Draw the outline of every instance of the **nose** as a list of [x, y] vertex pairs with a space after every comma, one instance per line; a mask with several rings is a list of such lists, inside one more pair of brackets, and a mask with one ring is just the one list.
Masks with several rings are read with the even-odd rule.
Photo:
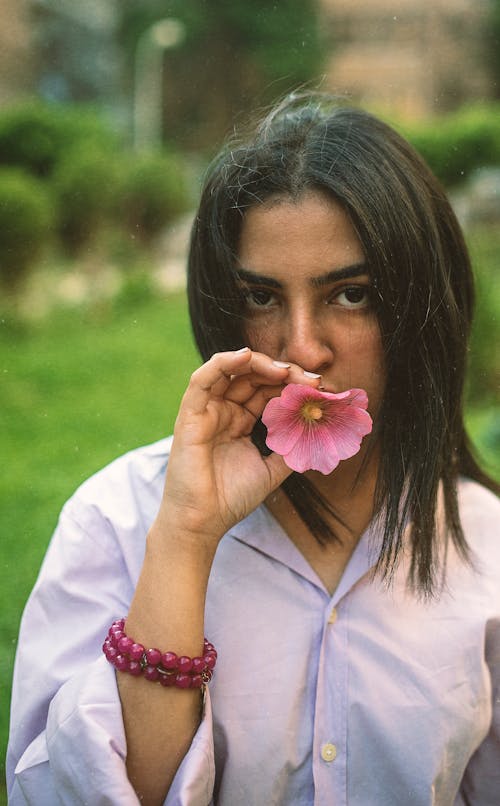
[[321, 319], [315, 312], [304, 309], [299, 309], [290, 314], [284, 330], [280, 359], [297, 364], [307, 371], [323, 374], [334, 360], [334, 351], [328, 334], [322, 326]]

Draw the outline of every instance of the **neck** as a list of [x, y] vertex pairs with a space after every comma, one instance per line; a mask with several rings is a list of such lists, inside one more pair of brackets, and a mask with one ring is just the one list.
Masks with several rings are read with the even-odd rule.
[[[341, 462], [333, 472], [327, 476], [314, 471], [307, 472], [307, 478], [340, 516], [352, 528], [354, 533], [358, 532], [359, 526], [363, 532], [373, 515], [379, 460], [379, 452], [378, 448], [368, 450], [368, 445], [364, 445], [357, 455], [348, 460]], [[360, 517], [355, 517], [358, 512]], [[366, 524], [360, 522], [366, 520]]]
[[[366, 446], [355, 456], [348, 460], [341, 462], [333, 472], [327, 476], [312, 470], [305, 475], [345, 524], [345, 528], [341, 526], [337, 520], [331, 519], [332, 526], [341, 539], [350, 543], [357, 541], [368, 525], [374, 515], [375, 495], [380, 452], [376, 448], [369, 451]], [[284, 492], [281, 488], [268, 498], [266, 503], [271, 512], [276, 515], [281, 522], [286, 522], [288, 531], [299, 517]]]
[[329, 503], [345, 525], [331, 518], [331, 525], [341, 542], [330, 542], [322, 546], [299, 516], [281, 487], [267, 499], [266, 504], [271, 512], [331, 593], [335, 590], [347, 563], [359, 540], [374, 515], [374, 503], [378, 462], [376, 452], [372, 450], [363, 463], [363, 457], [356, 457], [341, 463], [329, 477], [316, 472], [307, 473], [307, 477], [321, 494]]

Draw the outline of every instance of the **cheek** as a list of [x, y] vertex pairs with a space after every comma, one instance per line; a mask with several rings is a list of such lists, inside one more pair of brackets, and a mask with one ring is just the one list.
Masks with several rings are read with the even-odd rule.
[[[346, 333], [342, 343], [342, 352], [343, 360], [340, 362], [340, 342], [337, 343], [337, 366], [341, 365], [349, 376], [349, 384], [358, 385], [366, 389], [370, 400], [369, 408], [372, 415], [378, 410], [384, 394], [386, 381], [386, 363], [382, 340], [378, 323], [374, 322], [368, 324], [363, 328], [358, 329], [355, 333]], [[332, 365], [335, 367], [335, 358]]]
[[268, 355], [273, 358], [278, 355], [278, 350], [277, 337], [274, 329], [270, 323], [261, 320], [258, 324], [254, 322], [250, 322], [246, 325], [245, 330], [246, 339], [249, 347], [254, 350]]
[[344, 327], [338, 328], [332, 337], [331, 341], [334, 352], [339, 356], [350, 359], [360, 365], [378, 372], [385, 363], [384, 353], [379, 325], [375, 319], [370, 318], [365, 320], [358, 320], [354, 322], [350, 322]]

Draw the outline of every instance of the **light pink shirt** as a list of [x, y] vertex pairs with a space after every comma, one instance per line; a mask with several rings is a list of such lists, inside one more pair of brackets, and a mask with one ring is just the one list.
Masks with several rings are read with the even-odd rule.
[[[475, 571], [461, 563], [450, 549], [446, 592], [428, 604], [417, 600], [404, 589], [409, 560], [405, 554], [389, 591], [370, 575], [378, 539], [374, 529], [362, 537], [333, 596], [263, 506], [222, 539], [210, 578], [206, 611], [206, 634], [219, 650], [218, 666], [206, 697], [204, 718], [167, 797], [165, 804], [268, 806], [274, 804], [356, 806], [499, 806], [500, 794], [500, 501], [479, 485], [464, 480], [459, 487], [463, 524], [477, 561]], [[160, 504], [169, 440], [127, 454], [90, 479], [66, 505], [23, 618], [15, 673], [8, 765], [10, 805], [139, 804], [125, 774], [126, 745], [114, 671], [101, 654], [101, 644], [111, 621], [127, 613], [143, 560], [145, 536]]]

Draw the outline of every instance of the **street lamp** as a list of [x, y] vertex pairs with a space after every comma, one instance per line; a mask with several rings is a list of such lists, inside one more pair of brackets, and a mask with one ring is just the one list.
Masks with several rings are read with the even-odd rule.
[[135, 53], [134, 76], [134, 147], [138, 150], [160, 148], [162, 140], [163, 94], [162, 82], [163, 74], [163, 59], [164, 51], [180, 44], [185, 36], [185, 27], [181, 21], [171, 18], [166, 18], [156, 22], [143, 32], [138, 40]]

